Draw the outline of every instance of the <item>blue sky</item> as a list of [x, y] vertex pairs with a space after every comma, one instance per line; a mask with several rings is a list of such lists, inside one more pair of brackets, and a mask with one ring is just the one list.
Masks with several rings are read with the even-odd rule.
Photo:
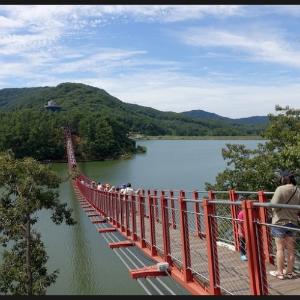
[[35, 6], [19, 5], [7, 6], [0, 4], [0, 89], [10, 87], [54, 86], [62, 82], [79, 82], [102, 88], [123, 101], [151, 107], [161, 110], [180, 112], [195, 109], [201, 109], [234, 118], [273, 113], [276, 104], [299, 108], [300, 98], [300, 5], [249, 6], [241, 5], [111, 5], [85, 6], [74, 5], [54, 6], [39, 5]]

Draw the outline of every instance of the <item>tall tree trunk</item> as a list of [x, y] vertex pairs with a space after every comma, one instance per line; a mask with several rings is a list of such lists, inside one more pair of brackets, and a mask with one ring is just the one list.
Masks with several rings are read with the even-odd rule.
[[27, 219], [26, 228], [26, 260], [27, 278], [27, 295], [32, 295], [33, 293], [32, 289], [33, 287], [32, 273], [31, 266], [31, 250], [30, 246], [31, 240], [31, 235], [30, 220], [30, 216], [31, 215], [27, 214], [26, 219]]

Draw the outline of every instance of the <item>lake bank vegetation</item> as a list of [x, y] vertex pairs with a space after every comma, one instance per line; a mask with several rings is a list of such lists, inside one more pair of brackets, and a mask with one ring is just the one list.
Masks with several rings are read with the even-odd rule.
[[231, 144], [226, 144], [226, 148], [222, 149], [222, 155], [227, 164], [226, 169], [218, 174], [215, 183], [206, 183], [206, 188], [214, 190], [226, 190], [233, 189], [245, 191], [256, 191], [261, 190], [274, 191], [279, 184], [277, 174], [279, 170], [290, 170], [294, 172], [296, 176], [300, 176], [300, 109], [296, 109], [288, 107], [284, 107], [276, 106], [276, 112], [278, 113], [269, 115], [270, 120], [268, 125], [261, 137], [267, 141], [264, 143], [259, 143], [257, 148], [253, 150], [247, 149], [245, 145]]

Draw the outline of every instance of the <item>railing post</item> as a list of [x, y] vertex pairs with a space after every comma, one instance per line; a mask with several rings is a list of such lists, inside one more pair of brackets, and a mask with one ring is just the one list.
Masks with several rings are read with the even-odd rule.
[[148, 204], [149, 214], [150, 232], [151, 252], [152, 257], [157, 255], [156, 243], [155, 228], [155, 223], [153, 203], [153, 199], [151, 195], [149, 193], [148, 195]]
[[99, 203], [98, 198], [98, 190], [96, 190], [96, 201], [95, 199], [96, 203], [96, 207], [99, 211], [100, 209], [99, 210], [99, 205], [98, 201]]
[[171, 209], [172, 221], [172, 225], [173, 229], [176, 229], [176, 223], [175, 212], [174, 207], [175, 209], [174, 200], [174, 192], [172, 191], [169, 192], [170, 196]]
[[116, 224], [119, 229], [121, 227], [120, 218], [120, 193], [118, 192], [116, 192]]
[[161, 193], [160, 203], [161, 209], [161, 219], [163, 236], [164, 252], [164, 260], [170, 264], [171, 264], [171, 259], [170, 255], [171, 251], [170, 246], [169, 224], [168, 204], [168, 200], [165, 198], [165, 194], [163, 190]]
[[106, 200], [105, 196], [104, 191], [101, 191], [101, 196], [103, 203], [103, 207], [104, 215], [107, 216], [106, 204]]
[[131, 197], [131, 214], [132, 220], [131, 218], [132, 222], [131, 222], [132, 224], [132, 237], [133, 241], [137, 241], [136, 224], [136, 196], [132, 194]]
[[113, 225], [116, 226], [116, 194], [115, 192], [111, 192], [112, 201], [112, 205], [113, 219]]
[[192, 280], [192, 275], [190, 267], [191, 267], [190, 247], [189, 240], [189, 232], [187, 216], [186, 212], [187, 210], [187, 206], [185, 200], [184, 202], [185, 197], [185, 193], [184, 191], [180, 191], [179, 201], [180, 215], [180, 229], [181, 239], [182, 251], [181, 249], [182, 254], [183, 270], [184, 281], [187, 282]]
[[[236, 205], [230, 205], [231, 214], [233, 233], [234, 243], [235, 249], [236, 251], [240, 251], [239, 239], [238, 230], [238, 222], [236, 221], [238, 216], [237, 207]], [[231, 202], [235, 202], [237, 201], [239, 196], [238, 195], [235, 191], [236, 190], [229, 190], [229, 199]]]
[[104, 205], [105, 215], [108, 216], [108, 209], [106, 208], [108, 208], [107, 204], [107, 200], [106, 195], [104, 191], [102, 191], [102, 196], [104, 201]]
[[105, 192], [106, 196], [108, 205], [108, 216], [110, 220], [111, 218], [111, 214], [112, 216], [111, 211], [111, 207], [110, 196], [108, 192], [106, 190]]
[[146, 247], [145, 238], [145, 222], [144, 218], [145, 218], [144, 210], [145, 200], [144, 193], [141, 194], [143, 195], [139, 194], [138, 197], [139, 208], [140, 226], [140, 232], [141, 236], [140, 237], [141, 247], [144, 248]]
[[[200, 218], [201, 218], [199, 214], [200, 213], [199, 202], [194, 202], [194, 209], [195, 213], [194, 217], [195, 225], [195, 232], [196, 236], [200, 237], [202, 239], [201, 227]], [[197, 201], [199, 199], [199, 195], [197, 191], [194, 191], [193, 194], [193, 200]]]
[[124, 194], [120, 194], [120, 205], [121, 221], [121, 231], [124, 232], [125, 232], [124, 219], [124, 200], [125, 196]]
[[125, 221], [126, 235], [129, 236], [130, 236], [129, 220], [129, 207], [128, 194], [125, 194]]
[[[262, 226], [262, 235], [263, 245], [266, 261], [267, 262], [274, 265], [274, 257], [270, 254], [272, 254], [272, 239], [270, 234], [270, 230], [268, 226]], [[268, 223], [267, 212], [267, 208], [263, 207], [259, 207], [259, 214], [260, 222], [265, 224]], [[258, 191], [258, 199], [259, 203], [263, 203], [267, 202], [267, 198], [264, 192], [262, 191]]]
[[249, 280], [250, 284], [250, 292], [254, 295], [262, 295], [268, 293], [267, 289], [267, 285], [265, 283], [267, 279], [266, 274], [265, 261], [263, 247], [258, 240], [257, 224], [258, 216], [258, 212], [254, 208], [252, 200], [246, 200], [242, 202], [242, 207], [244, 211], [244, 225], [247, 252], [248, 260]]
[[110, 200], [109, 195], [107, 191], [104, 191], [105, 196], [107, 205], [107, 214], [110, 221], [111, 214], [110, 211]]
[[[211, 295], [221, 295], [220, 287], [219, 264], [218, 260], [217, 243], [217, 223], [214, 216], [216, 212], [215, 205], [208, 200], [204, 198], [203, 203], [204, 216], [205, 222], [206, 236], [207, 252], [208, 260], [209, 282], [209, 290]], [[212, 191], [209, 191], [208, 194], [209, 199], [212, 200], [214, 199], [214, 195]]]
[[109, 201], [110, 205], [110, 217], [112, 221], [113, 219], [113, 206], [112, 197], [112, 193], [107, 191]]
[[159, 215], [158, 204], [159, 206], [158, 198], [158, 194], [157, 190], [154, 190], [154, 196], [155, 212], [155, 216], [156, 222], [159, 222]]
[[106, 216], [105, 205], [105, 201], [103, 193], [103, 191], [100, 191], [100, 197], [102, 205], [102, 209], [104, 216]]

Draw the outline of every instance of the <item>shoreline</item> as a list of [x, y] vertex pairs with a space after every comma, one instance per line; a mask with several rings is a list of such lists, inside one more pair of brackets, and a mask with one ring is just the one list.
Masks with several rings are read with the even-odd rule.
[[131, 138], [137, 141], [140, 140], [265, 140], [260, 136], [132, 136]]

